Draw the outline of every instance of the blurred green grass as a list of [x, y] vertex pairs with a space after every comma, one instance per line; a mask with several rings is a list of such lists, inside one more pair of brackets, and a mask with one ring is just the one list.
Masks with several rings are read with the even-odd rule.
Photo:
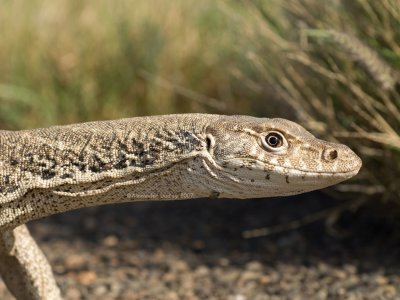
[[[0, 58], [1, 64], [0, 85], [0, 98], [2, 105], [0, 121], [3, 128], [24, 128], [97, 119], [110, 119], [138, 115], [193, 111], [206, 111], [219, 110], [226, 107], [222, 100], [207, 101], [207, 97], [224, 98], [223, 93], [230, 94], [230, 76], [224, 67], [233, 54], [234, 36], [224, 35], [230, 25], [223, 19], [214, 1], [197, 2], [180, 0], [172, 2], [159, 0], [131, 2], [126, 0], [113, 3], [106, 1], [60, 1], [7, 1], [0, 12]], [[204, 101], [199, 101], [198, 97], [186, 98], [176, 91], [175, 85], [189, 88], [206, 96]], [[167, 86], [157, 84], [153, 77], [167, 79], [171, 84]], [[207, 105], [208, 102], [222, 102], [216, 105]], [[143, 71], [152, 76], [145, 77]]]
[[197, 1], [189, 0], [109, 1], [47, 0], [19, 1], [3, 1], [0, 14], [0, 126], [5, 129], [27, 128], [92, 120], [181, 112], [203, 112], [287, 117], [297, 120], [319, 136], [331, 140], [344, 142], [361, 154], [365, 165], [356, 185], [340, 187], [356, 193], [360, 199], [379, 199], [400, 204], [400, 135], [400, 100], [399, 83], [400, 53], [400, 6], [398, 0], [319, 1], [315, 0]]

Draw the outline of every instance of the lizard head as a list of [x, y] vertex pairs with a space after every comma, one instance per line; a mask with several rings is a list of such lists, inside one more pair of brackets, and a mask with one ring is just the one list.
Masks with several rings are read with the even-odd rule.
[[283, 119], [271, 119], [240, 116], [227, 116], [207, 126], [207, 148], [213, 162], [219, 171], [219, 175], [225, 178], [224, 182], [229, 181], [229, 185], [224, 184], [220, 192], [221, 196], [241, 198], [277, 196], [297, 194], [330, 186], [352, 177], [357, 174], [362, 164], [361, 159], [347, 146], [318, 139], [305, 129], [296, 123]]

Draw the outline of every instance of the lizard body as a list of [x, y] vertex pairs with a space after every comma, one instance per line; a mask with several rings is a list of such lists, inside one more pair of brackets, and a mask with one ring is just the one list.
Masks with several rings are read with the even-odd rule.
[[[361, 168], [361, 160], [347, 146], [319, 140], [296, 123], [282, 119], [270, 119], [245, 116], [229, 116], [198, 114], [182, 114], [103, 121], [20, 131], [0, 131], [0, 229], [2, 233], [4, 258], [0, 260], [0, 271], [10, 289], [18, 299], [28, 299], [20, 291], [29, 291], [29, 299], [56, 299], [60, 297], [49, 266], [41, 269], [25, 250], [30, 247], [36, 251], [42, 266], [47, 266], [46, 261], [23, 224], [31, 220], [78, 208], [102, 204], [133, 201], [181, 199], [206, 197], [247, 198], [292, 195], [326, 187], [354, 176]], [[10, 277], [2, 266], [14, 265], [23, 270], [15, 276]], [[30, 241], [23, 246], [19, 239]]]

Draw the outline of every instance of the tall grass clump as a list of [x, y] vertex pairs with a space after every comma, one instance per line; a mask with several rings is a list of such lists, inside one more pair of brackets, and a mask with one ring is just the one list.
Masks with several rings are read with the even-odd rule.
[[258, 94], [272, 90], [264, 95], [275, 99], [275, 103], [284, 102], [289, 104], [300, 122], [317, 134], [331, 140], [340, 140], [356, 150], [362, 157], [364, 164], [359, 180], [359, 185], [344, 186], [340, 189], [358, 192], [367, 199], [387, 201], [391, 200], [400, 205], [400, 76], [400, 6], [398, 1], [392, 0], [376, 1], [372, 0], [340, 1], [296, 0], [282, 1], [261, 0], [250, 2], [242, 2], [242, 13], [224, 4], [223, 9], [227, 15], [236, 20], [239, 44], [237, 50], [243, 53], [242, 59], [250, 63], [244, 67], [233, 71], [236, 77], [258, 88]]

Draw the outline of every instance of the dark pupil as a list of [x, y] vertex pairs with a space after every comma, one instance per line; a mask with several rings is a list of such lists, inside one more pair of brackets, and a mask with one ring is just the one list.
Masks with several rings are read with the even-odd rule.
[[267, 141], [270, 146], [275, 147], [279, 144], [280, 140], [279, 137], [278, 137], [275, 135], [271, 135], [267, 137]]

